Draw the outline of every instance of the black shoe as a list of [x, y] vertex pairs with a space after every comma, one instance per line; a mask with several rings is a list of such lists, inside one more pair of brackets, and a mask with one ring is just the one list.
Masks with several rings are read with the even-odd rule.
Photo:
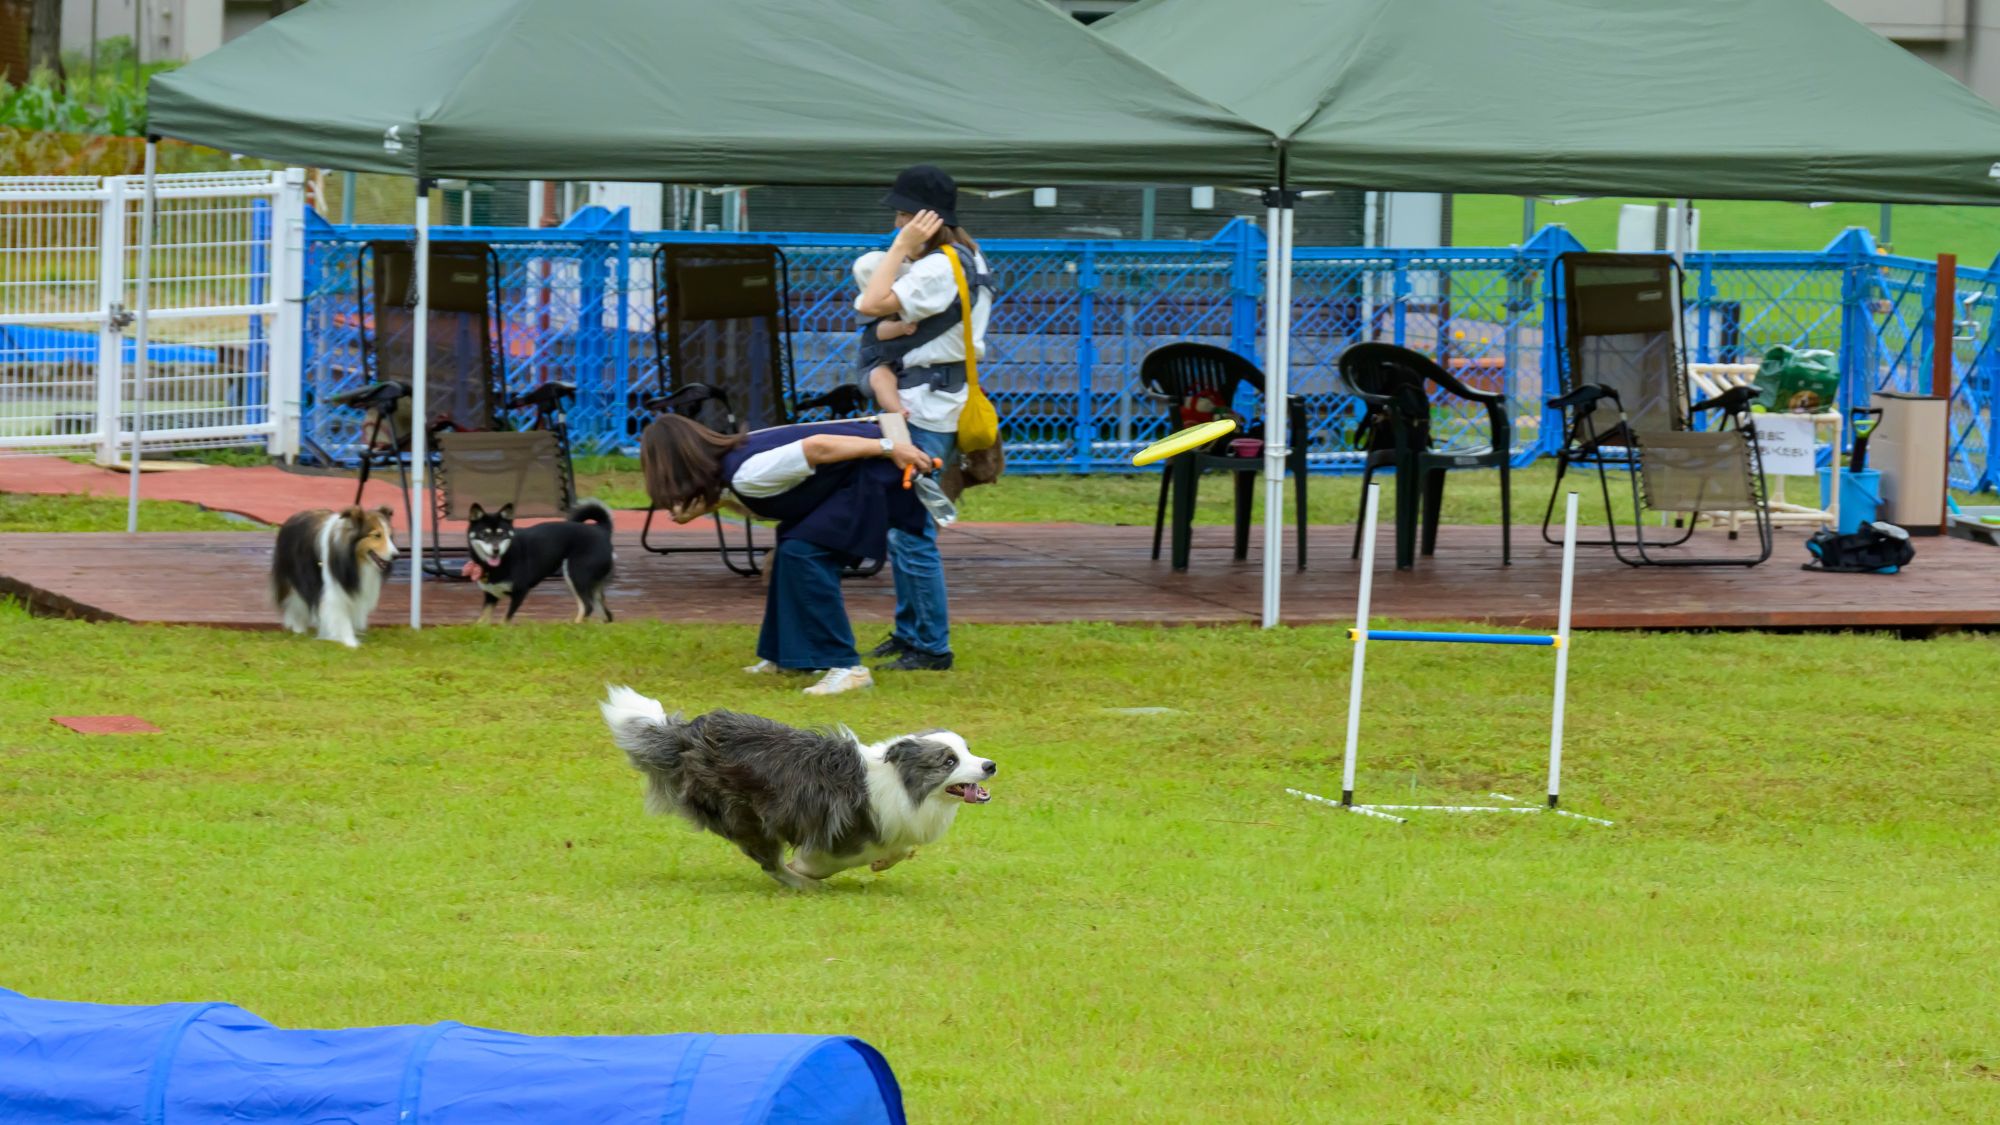
[[868, 655], [872, 659], [880, 659], [899, 656], [911, 650], [908, 645], [893, 633], [880, 642]]
[[899, 656], [894, 661], [884, 664], [876, 665], [874, 670], [882, 672], [897, 671], [949, 671], [953, 668], [954, 659], [951, 653], [934, 654], [921, 652], [905, 647]]

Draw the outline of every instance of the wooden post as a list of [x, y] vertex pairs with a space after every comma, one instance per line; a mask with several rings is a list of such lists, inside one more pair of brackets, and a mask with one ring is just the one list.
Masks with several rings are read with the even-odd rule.
[[1949, 534], [1950, 510], [1949, 496], [1950, 480], [1950, 401], [1952, 394], [1954, 345], [1957, 331], [1956, 258], [1951, 254], [1939, 254], [1937, 261], [1937, 279], [1933, 315], [1934, 342], [1933, 347], [1932, 396], [1944, 402], [1944, 432], [1941, 436], [1945, 452], [1943, 489], [1946, 500], [1937, 534]]
[[1952, 392], [1954, 342], [1957, 320], [1956, 275], [1956, 255], [1946, 253], [1938, 255], [1933, 314], [1932, 396], [1948, 400]]

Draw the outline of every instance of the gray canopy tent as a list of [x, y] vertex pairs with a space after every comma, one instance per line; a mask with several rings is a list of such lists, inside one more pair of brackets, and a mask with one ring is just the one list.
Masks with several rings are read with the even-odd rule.
[[1952, 79], [1818, 0], [1145, 0], [1094, 26], [1099, 35], [1282, 139], [1284, 186], [1513, 194], [1661, 195], [1725, 199], [2000, 204], [2000, 113]]
[[[1281, 167], [1270, 223], [1273, 259], [1282, 259], [1272, 341], [1290, 337], [1291, 208], [1298, 189], [1341, 185], [1381, 190], [1617, 195], [1989, 205], [2000, 203], [2000, 113], [1959, 84], [1818, 0], [1144, 0], [1093, 27], [1102, 37], [1279, 138]], [[1267, 480], [1264, 623], [1276, 622], [1282, 466], [1273, 459]], [[1280, 402], [1290, 389], [1287, 349], [1267, 352], [1272, 395]], [[1280, 457], [1286, 447], [1281, 418], [1266, 455]]]
[[[981, 186], [1174, 181], [1261, 185], [1276, 181], [1276, 150], [1268, 133], [1181, 89], [1039, 0], [735, 0], [315, 0], [151, 84], [148, 132], [282, 161], [429, 179], [446, 177], [885, 186], [908, 164], [932, 161]], [[422, 190], [418, 193], [413, 378], [415, 402], [426, 402], [428, 217]], [[413, 492], [425, 488], [425, 433], [412, 432]], [[421, 567], [412, 567], [411, 625], [421, 625]], [[151, 239], [151, 145], [143, 238]], [[411, 528], [413, 554], [422, 556], [422, 529]]]
[[[1287, 394], [1292, 203], [1299, 188], [1317, 186], [1504, 192], [1668, 193], [1699, 197], [1991, 204], [1999, 201], [2000, 111], [1816, 0], [1184, 0], [1146, 0], [1088, 32], [1041, 0], [738, 0], [317, 0], [152, 83], [149, 132], [281, 160], [410, 176], [844, 185], [884, 183], [903, 165], [928, 160], [979, 186], [1182, 182], [1270, 187], [1265, 361], [1274, 403]], [[1279, 620], [1284, 412], [1271, 411], [1267, 441], [1263, 624]], [[420, 587], [413, 587], [412, 624], [420, 623]], [[420, 192], [418, 241], [429, 238]]]

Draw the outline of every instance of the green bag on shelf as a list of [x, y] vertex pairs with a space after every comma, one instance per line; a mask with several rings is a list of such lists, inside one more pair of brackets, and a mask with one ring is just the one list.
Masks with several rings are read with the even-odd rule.
[[1839, 378], [1835, 353], [1827, 350], [1800, 349], [1780, 344], [1769, 349], [1762, 359], [1756, 380], [1761, 391], [1758, 404], [1773, 413], [1818, 412], [1832, 409], [1837, 395]]

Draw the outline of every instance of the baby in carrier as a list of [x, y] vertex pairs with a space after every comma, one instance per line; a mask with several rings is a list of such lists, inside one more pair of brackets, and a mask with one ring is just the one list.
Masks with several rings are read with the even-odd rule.
[[[903, 357], [933, 337], [918, 337], [919, 325], [891, 317], [883, 317], [863, 325], [859, 335], [858, 364], [871, 402], [894, 402], [897, 398], [898, 377], [903, 369]], [[916, 488], [919, 499], [941, 526], [950, 526], [956, 519], [956, 508], [929, 475], [922, 475], [905, 485]], [[858, 257], [853, 266], [853, 276], [858, 288], [865, 291], [886, 253], [882, 251], [872, 251]], [[900, 414], [883, 414], [880, 418], [885, 434], [898, 440], [908, 441], [908, 431]], [[909, 269], [906, 262], [898, 273]]]
[[[919, 325], [892, 317], [883, 317], [865, 324], [861, 327], [858, 353], [860, 374], [871, 399], [877, 402], [894, 402], [897, 396], [897, 377], [903, 369], [902, 359], [924, 341], [910, 339], [918, 331]], [[853, 277], [858, 288], [864, 291], [886, 253], [881, 251], [872, 251], [857, 258], [853, 266]], [[899, 273], [909, 269], [907, 261], [900, 268]]]

